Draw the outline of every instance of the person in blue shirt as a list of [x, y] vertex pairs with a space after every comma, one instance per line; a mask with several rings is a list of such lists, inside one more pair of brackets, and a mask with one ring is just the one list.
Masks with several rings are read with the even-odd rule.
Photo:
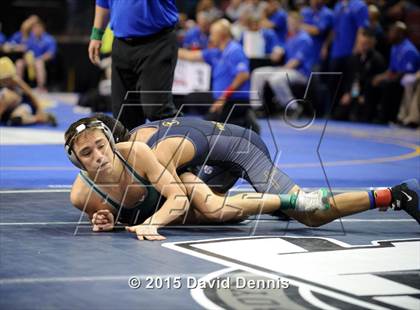
[[252, 111], [249, 107], [249, 91], [250, 87], [249, 78], [250, 74], [249, 61], [239, 43], [232, 39], [230, 22], [222, 18], [211, 25], [210, 32], [210, 41], [214, 48], [209, 48], [202, 51], [191, 51], [184, 49], [179, 49], [179, 58], [192, 61], [205, 61], [212, 67], [212, 88], [214, 103], [210, 106], [208, 118], [215, 121], [233, 123], [247, 128], [251, 128], [258, 133], [259, 127], [254, 118]]
[[334, 39], [332, 43], [331, 58], [334, 59], [346, 57], [351, 55], [353, 51], [355, 41], [358, 31], [369, 26], [369, 19], [368, 8], [364, 1], [360, 0], [341, 0], [334, 6]]
[[36, 15], [31, 15], [23, 21], [20, 27], [20, 30], [12, 34], [8, 40], [8, 43], [12, 45], [14, 50], [25, 51], [26, 51], [27, 47], [26, 44], [30, 37], [32, 28], [34, 24], [42, 20]]
[[282, 46], [285, 43], [287, 34], [287, 15], [286, 11], [281, 8], [281, 0], [268, 0], [267, 5], [263, 14], [263, 18], [262, 25], [263, 27], [273, 29], [276, 33], [279, 41]]
[[408, 73], [416, 73], [420, 68], [420, 56], [419, 52], [412, 42], [407, 37], [407, 26], [402, 22], [395, 22], [389, 30], [388, 38], [392, 45], [391, 50], [390, 64], [387, 71], [374, 77], [372, 84], [379, 88], [379, 93], [381, 94], [381, 98], [378, 103], [378, 107], [377, 116], [375, 121], [379, 123], [385, 123], [391, 121], [395, 121], [402, 97], [403, 88], [400, 84], [401, 78]]
[[280, 67], [263, 67], [255, 69], [252, 73], [251, 80], [251, 93], [252, 105], [260, 107], [263, 90], [266, 83], [268, 83], [274, 93], [277, 100], [282, 107], [286, 107], [290, 102], [295, 102], [288, 106], [288, 109], [297, 110], [298, 106], [294, 100], [295, 99], [291, 89], [291, 85], [298, 84], [306, 84], [311, 72], [312, 66], [312, 56], [313, 45], [312, 40], [308, 33], [301, 29], [301, 16], [296, 12], [289, 12], [288, 17], [288, 28], [290, 36], [286, 42], [284, 50], [284, 55], [285, 65]]
[[[279, 62], [282, 56], [282, 51], [283, 49], [280, 43], [274, 30], [266, 28], [261, 28], [261, 19], [254, 16], [249, 16], [247, 26], [248, 24], [248, 30], [244, 31], [241, 35], [240, 42], [244, 49], [246, 55], [250, 58], [255, 57], [252, 53], [260, 53], [257, 48], [254, 52], [255, 45], [258, 45], [258, 42], [254, 42], [254, 40], [260, 41], [261, 38], [263, 51], [264, 55], [259, 56], [262, 57], [269, 57], [273, 63]], [[257, 35], [257, 38], [254, 36]]]
[[209, 31], [211, 22], [210, 16], [204, 12], [199, 12], [196, 17], [197, 25], [187, 31], [183, 40], [182, 47], [185, 48], [195, 50], [201, 50], [207, 48], [208, 44]]
[[[369, 25], [369, 19], [368, 8], [364, 1], [360, 0], [339, 0], [334, 7], [334, 16], [333, 37], [330, 55], [330, 59], [329, 72], [342, 72], [342, 78], [346, 79], [348, 72], [347, 70], [350, 59], [354, 49], [355, 42], [357, 35], [363, 28], [367, 28]], [[331, 94], [337, 93], [338, 99], [344, 94], [343, 83], [338, 84], [339, 89], [337, 89], [337, 83], [331, 79], [330, 85], [329, 85]]]
[[31, 33], [26, 43], [27, 51], [32, 53], [33, 57], [25, 57], [16, 61], [16, 67], [19, 76], [23, 78], [25, 66], [34, 66], [37, 88], [42, 91], [46, 91], [46, 83], [47, 79], [46, 64], [55, 58], [57, 47], [56, 40], [51, 35], [46, 32], [44, 23], [39, 20], [32, 25]]
[[40, 21], [40, 18], [36, 15], [31, 15], [23, 21], [20, 27], [20, 30], [14, 33], [1, 44], [0, 50], [5, 56], [9, 57], [14, 61], [23, 57], [24, 54], [27, 50], [27, 43], [31, 35], [31, 30], [33, 26], [36, 22]]
[[113, 115], [119, 118], [126, 127], [133, 128], [141, 124], [145, 123], [146, 119], [153, 120], [174, 116], [177, 112], [174, 105], [171, 92], [177, 58], [178, 45], [175, 31], [175, 27], [178, 22], [178, 11], [174, 0], [147, 1], [141, 0], [120, 1], [116, 0], [96, 0], [95, 17], [88, 51], [91, 62], [98, 66], [102, 36], [109, 21], [115, 37], [112, 49], [112, 107]]
[[[303, 20], [302, 28], [311, 35], [314, 44], [312, 52], [313, 61], [314, 65], [319, 65], [322, 60], [325, 60], [326, 56], [326, 40], [332, 29], [333, 23], [333, 12], [328, 7], [324, 5], [324, 0], [310, 0], [310, 6], [304, 7], [301, 12]], [[322, 56], [321, 51], [323, 51]]]

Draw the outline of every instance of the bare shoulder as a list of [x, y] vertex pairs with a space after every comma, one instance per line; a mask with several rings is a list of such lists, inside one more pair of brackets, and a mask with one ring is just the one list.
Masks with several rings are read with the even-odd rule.
[[117, 149], [124, 158], [130, 161], [135, 157], [136, 159], [147, 160], [150, 156], [154, 156], [153, 152], [148, 145], [142, 142], [137, 141], [135, 142], [129, 142], [119, 143], [116, 145]]

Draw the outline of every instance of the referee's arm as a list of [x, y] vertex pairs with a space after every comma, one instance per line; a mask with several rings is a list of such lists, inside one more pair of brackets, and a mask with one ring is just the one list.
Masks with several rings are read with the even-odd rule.
[[100, 56], [100, 50], [102, 42], [101, 37], [102, 37], [98, 32], [103, 34], [104, 31], [109, 21], [109, 9], [104, 8], [100, 6], [96, 5], [95, 10], [95, 15], [92, 34], [88, 50], [89, 56], [90, 61], [95, 65], [99, 65], [100, 59], [99, 54]]

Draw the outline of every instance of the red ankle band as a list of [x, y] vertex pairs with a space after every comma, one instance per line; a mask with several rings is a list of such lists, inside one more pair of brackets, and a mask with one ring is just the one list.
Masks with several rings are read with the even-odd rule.
[[375, 201], [376, 207], [386, 207], [390, 205], [392, 201], [392, 195], [390, 190], [388, 189], [381, 189], [383, 190], [378, 190], [374, 191]]

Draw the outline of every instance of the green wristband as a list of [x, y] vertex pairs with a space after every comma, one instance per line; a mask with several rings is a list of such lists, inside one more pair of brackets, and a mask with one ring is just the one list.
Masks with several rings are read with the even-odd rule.
[[102, 38], [104, 34], [105, 31], [101, 29], [94, 27], [93, 26], [90, 38], [92, 40], [102, 40]]
[[297, 195], [295, 194], [290, 194], [292, 195], [286, 194], [281, 194], [279, 195], [281, 203], [280, 210], [295, 209], [296, 207]]

